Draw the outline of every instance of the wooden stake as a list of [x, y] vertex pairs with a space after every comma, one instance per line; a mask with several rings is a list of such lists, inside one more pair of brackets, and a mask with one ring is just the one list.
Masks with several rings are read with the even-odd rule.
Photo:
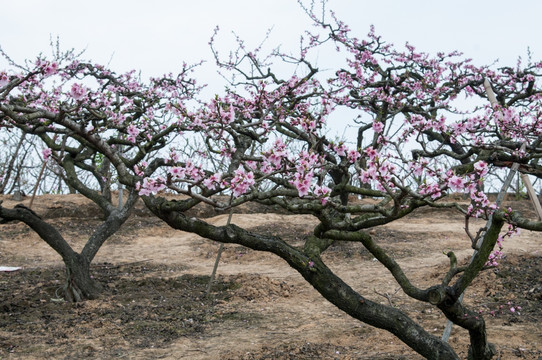
[[31, 209], [32, 207], [33, 202], [35, 198], [39, 184], [43, 175], [46, 165], [47, 161], [44, 160], [40, 172], [33, 190], [33, 192], [28, 208]]
[[[221, 256], [224, 247], [224, 243], [220, 243], [220, 244], [215, 262], [211, 276], [208, 285], [206, 292], [206, 297], [208, 297], [210, 293], [212, 286], [213, 282], [214, 282], [217, 270]], [[232, 217], [233, 212], [233, 208], [231, 208], [230, 211], [227, 222], [226, 226], [230, 225]]]
[[530, 199], [536, 212], [539, 219], [540, 220], [542, 220], [542, 207], [540, 203], [539, 199], [532, 185], [528, 175], [526, 174], [521, 174], [521, 178], [527, 190]]
[[[514, 163], [511, 168], [496, 199], [496, 205], [499, 207], [503, 201], [509, 187], [518, 170], [519, 166], [519, 163]], [[529, 182], [528, 175], [522, 174], [522, 178], [540, 219], [542, 219], [542, 208], [540, 208], [540, 204], [530, 181]], [[496, 106], [498, 103], [490, 83], [487, 79], [484, 80], [484, 86], [489, 100], [492, 106]], [[443, 341], [447, 342], [450, 336], [453, 324], [450, 320], [448, 320], [443, 333], [442, 338]], [[485, 237], [486, 236], [481, 236], [476, 245], [476, 248], [471, 259], [472, 260], [477, 253]], [[492, 224], [493, 217], [491, 214], [486, 224], [486, 229], [489, 229]], [[519, 150], [524, 152], [527, 144], [524, 142]], [[458, 299], [459, 302], [463, 301], [464, 291]]]
[[[28, 208], [31, 209], [32, 207], [32, 205], [36, 195], [38, 187], [44, 172], [46, 166], [47, 160], [44, 159], [39, 175], [36, 182], [30, 202]], [[57, 135], [56, 133], [53, 137], [52, 141], [55, 142], [57, 137]]]

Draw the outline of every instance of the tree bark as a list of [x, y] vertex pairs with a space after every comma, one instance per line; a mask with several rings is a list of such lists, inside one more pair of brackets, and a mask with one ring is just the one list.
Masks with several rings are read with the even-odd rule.
[[459, 301], [456, 301], [450, 305], [443, 304], [439, 305], [439, 309], [454, 323], [468, 330], [470, 339], [468, 360], [491, 360], [496, 353], [496, 347], [487, 341], [487, 333], [484, 319], [481, 315], [468, 309]]
[[66, 282], [64, 288], [64, 294], [67, 301], [74, 302], [79, 302], [85, 300], [95, 299], [100, 295], [102, 288], [100, 284], [91, 277], [90, 272], [90, 262], [85, 260], [80, 254], [76, 254], [68, 259], [63, 259], [66, 267]]

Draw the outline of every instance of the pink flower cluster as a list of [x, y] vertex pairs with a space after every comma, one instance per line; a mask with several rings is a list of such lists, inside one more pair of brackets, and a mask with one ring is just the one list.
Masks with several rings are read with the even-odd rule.
[[[387, 189], [392, 189], [397, 188], [393, 182], [393, 179], [398, 177], [399, 173], [396, 165], [386, 159], [387, 160], [380, 160], [376, 158], [376, 155], [373, 156], [369, 155], [374, 159], [367, 162], [367, 169], [361, 171], [359, 178], [360, 182], [364, 184], [373, 183], [379, 191], [387, 192]], [[374, 149], [371, 148], [371, 154], [373, 154]]]
[[382, 122], [378, 122], [377, 121], [373, 122], [372, 128], [376, 133], [380, 133], [382, 132], [384, 128], [384, 124]]
[[[262, 154], [264, 161], [264, 166], [267, 170], [268, 164], [272, 164], [274, 169], [280, 169], [287, 158], [289, 154], [285, 144], [280, 137], [274, 141], [273, 147], [266, 152]], [[272, 170], [268, 170], [263, 172], [269, 173]]]
[[222, 173], [216, 173], [203, 180], [203, 184], [210, 190], [215, 190], [217, 186], [222, 187], [225, 185], [222, 181]]
[[361, 156], [360, 152], [356, 150], [352, 149], [349, 149], [344, 142], [340, 142], [337, 144], [331, 144], [330, 147], [331, 148], [335, 151], [338, 156], [343, 157], [347, 157], [348, 161], [351, 163], [355, 163]]
[[42, 156], [44, 161], [48, 161], [50, 157], [52, 154], [52, 150], [50, 148], [46, 148], [42, 150]]
[[[503, 242], [506, 237], [510, 237], [510, 238], [519, 233], [519, 229], [509, 223], [507, 232], [503, 234], [498, 237], [496, 245], [497, 249], [493, 250], [489, 256], [487, 261], [485, 265], [487, 266], [491, 266], [495, 267], [499, 265], [498, 261], [504, 257], [503, 248]], [[507, 209], [507, 214], [510, 214], [512, 211], [511, 207]]]
[[427, 183], [420, 185], [418, 189], [418, 193], [423, 196], [429, 196], [434, 200], [438, 199], [439, 198], [443, 196], [442, 190], [438, 184], [439, 183], [434, 183], [426, 184]]
[[331, 194], [331, 190], [328, 186], [323, 186], [315, 185], [314, 190], [314, 195], [318, 198], [319, 198], [322, 205], [325, 205], [329, 199], [329, 198]]
[[498, 260], [502, 259], [504, 255], [502, 251], [503, 249], [503, 244], [502, 244], [504, 239], [503, 236], [499, 236], [497, 242], [496, 247], [497, 245], [498, 249], [491, 252], [485, 265], [495, 267], [499, 265]]
[[130, 124], [127, 129], [128, 137], [127, 135], [127, 140], [135, 144], [136, 142], [137, 137], [141, 131], [140, 130], [139, 128], [132, 124]]
[[74, 99], [78, 101], [84, 99], [86, 95], [87, 91], [87, 89], [83, 86], [77, 83], [74, 83], [71, 88], [70, 93], [70, 94]]
[[8, 84], [10, 80], [9, 81], [9, 77], [6, 72], [0, 72], [0, 88], [1, 88]]
[[185, 179], [190, 180], [196, 183], [202, 180], [205, 176], [204, 172], [202, 171], [201, 166], [195, 166], [189, 158], [183, 166], [175, 166], [170, 168], [168, 172], [170, 175], [173, 181], [179, 180], [183, 180]]
[[43, 76], [47, 77], [51, 76], [57, 73], [59, 69], [59, 64], [56, 62], [51, 62], [40, 59], [38, 59], [36, 63], [37, 67], [42, 69], [41, 70], [43, 71]]
[[238, 197], [244, 194], [249, 190], [250, 186], [254, 185], [255, 181], [253, 171], [247, 172], [241, 166], [233, 173], [235, 174], [230, 183], [231, 189], [233, 193], [234, 197]]
[[289, 181], [298, 191], [300, 197], [308, 195], [311, 189], [312, 183], [314, 176], [314, 169], [322, 164], [322, 160], [316, 153], [304, 151], [301, 151], [298, 155], [295, 165], [295, 172], [293, 172], [293, 178]]
[[133, 169], [135, 174], [140, 177], [143, 177], [145, 173], [144, 172], [148, 165], [149, 164], [145, 161], [142, 161], [138, 164], [140, 165], [134, 165], [134, 167]]
[[304, 197], [304, 196], [308, 195], [309, 192], [311, 187], [311, 183], [314, 176], [312, 170], [311, 172], [305, 173], [296, 172], [294, 175], [294, 180], [290, 182], [295, 186], [298, 191], [300, 197]]
[[154, 178], [156, 179], [149, 178], [145, 178], [142, 183], [137, 184], [136, 190], [139, 190], [139, 195], [144, 196], [156, 195], [159, 192], [165, 189], [166, 187], [165, 183], [165, 179], [161, 177]]

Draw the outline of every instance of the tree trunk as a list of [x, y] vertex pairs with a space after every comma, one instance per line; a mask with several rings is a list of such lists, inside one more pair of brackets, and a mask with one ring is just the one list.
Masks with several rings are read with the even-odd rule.
[[468, 360], [488, 360], [492, 359], [497, 352], [495, 345], [488, 342], [487, 339], [487, 333], [485, 327], [482, 330], [474, 332], [475, 331], [469, 331], [471, 343], [469, 347], [468, 356]]
[[88, 299], [95, 299], [101, 291], [101, 287], [90, 275], [90, 264], [93, 257], [86, 257], [74, 251], [58, 231], [57, 229], [43, 220], [33, 211], [20, 204], [11, 209], [2, 208], [0, 200], [0, 218], [1, 222], [17, 220], [21, 221], [32, 228], [39, 236], [61, 256], [64, 262], [66, 270], [66, 282], [64, 286], [64, 294], [67, 301], [76, 302]]
[[102, 287], [90, 274], [90, 263], [87, 261], [79, 254], [74, 254], [74, 256], [64, 260], [66, 268], [66, 281], [63, 289], [66, 300], [70, 302], [79, 302], [85, 300], [96, 299], [102, 291]]

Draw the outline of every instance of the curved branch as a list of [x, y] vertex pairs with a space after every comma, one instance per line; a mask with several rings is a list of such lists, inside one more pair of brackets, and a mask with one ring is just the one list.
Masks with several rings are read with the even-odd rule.
[[313, 258], [288, 244], [278, 237], [253, 234], [233, 224], [225, 226], [214, 226], [195, 218], [189, 218], [178, 211], [168, 211], [168, 201], [164, 199], [145, 197], [144, 201], [152, 212], [167, 223], [173, 228], [194, 233], [214, 241], [239, 244], [255, 250], [271, 252], [279, 256], [298, 272], [321, 294], [329, 301], [353, 317], [373, 326], [390, 331], [417, 352], [429, 359], [458, 359], [457, 355], [447, 343], [432, 335], [427, 332], [404, 313], [395, 308], [373, 302], [361, 296], [336, 275], [317, 257]]
[[31, 228], [50, 246], [65, 260], [72, 259], [77, 256], [76, 252], [74, 251], [58, 231], [58, 230], [43, 220], [35, 212], [20, 204], [15, 206], [13, 209], [7, 209], [1, 206], [1, 201], [0, 203], [0, 219], [4, 222], [18, 220], [23, 222]]

